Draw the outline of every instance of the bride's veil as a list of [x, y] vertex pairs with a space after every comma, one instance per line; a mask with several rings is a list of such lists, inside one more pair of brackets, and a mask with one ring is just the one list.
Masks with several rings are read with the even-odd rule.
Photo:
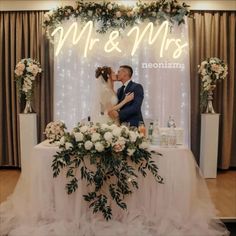
[[92, 90], [91, 91], [92, 95], [91, 93], [92, 100], [91, 105], [91, 112], [90, 110], [91, 120], [93, 121], [97, 120], [100, 115], [102, 111], [102, 106], [103, 100], [102, 102], [102, 97], [104, 93], [104, 88], [107, 86], [106, 83], [101, 75], [99, 77], [95, 79], [94, 85]]

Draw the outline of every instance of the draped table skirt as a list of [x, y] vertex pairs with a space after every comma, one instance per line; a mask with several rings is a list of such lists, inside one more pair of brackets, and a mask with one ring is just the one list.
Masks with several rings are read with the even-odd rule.
[[164, 154], [161, 157], [153, 154], [152, 158], [159, 167], [159, 173], [164, 179], [164, 184], [157, 183], [152, 175], [148, 174], [146, 178], [138, 177], [139, 188], [126, 198], [127, 210], [122, 210], [112, 202], [113, 218], [109, 221], [105, 221], [102, 215], [94, 214], [82, 197], [88, 192], [88, 187], [84, 181], [79, 181], [78, 189], [73, 193], [68, 195], [65, 188], [67, 181], [65, 173], [61, 173], [57, 178], [53, 178], [53, 173], [51, 168], [53, 156], [59, 148], [50, 145], [45, 141], [34, 147], [31, 157], [24, 171], [21, 175], [13, 194], [6, 201], [0, 205], [1, 221], [0, 235], [8, 234], [11, 235], [64, 236], [81, 235], [105, 235], [109, 236], [116, 235], [140, 235], [187, 236], [228, 235], [227, 231], [222, 223], [216, 219], [216, 210], [210, 198], [208, 190], [205, 182], [196, 163], [191, 151], [187, 148], [182, 146], [175, 148], [162, 148], [153, 146], [150, 148]]

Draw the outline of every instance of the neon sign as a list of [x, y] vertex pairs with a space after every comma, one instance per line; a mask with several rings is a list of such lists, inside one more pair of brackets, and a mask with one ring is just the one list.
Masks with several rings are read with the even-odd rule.
[[[157, 42], [158, 37], [160, 40], [161, 44], [159, 55], [161, 59], [165, 52], [169, 50], [171, 44], [173, 52], [171, 57], [175, 59], [180, 57], [184, 49], [188, 44], [184, 42], [179, 38], [167, 38], [168, 28], [168, 21], [164, 21], [159, 27], [154, 27], [152, 22], [148, 23], [142, 32], [141, 31], [139, 26], [135, 26], [128, 31], [126, 35], [128, 37], [133, 41], [132, 49], [130, 53], [131, 56], [134, 56], [140, 44], [144, 38], [147, 33], [148, 35], [148, 44], [152, 45]], [[81, 41], [83, 36], [85, 37], [85, 46], [83, 52], [83, 56], [87, 58], [89, 50], [91, 52], [95, 45], [101, 43], [99, 38], [94, 38], [92, 34], [93, 30], [93, 22], [89, 20], [79, 33], [78, 31], [78, 24], [79, 23], [75, 22], [71, 24], [66, 32], [64, 32], [64, 28], [61, 26], [57, 27], [52, 33], [51, 36], [59, 35], [57, 46], [55, 52], [56, 57], [60, 52], [67, 39], [68, 40], [72, 40], [69, 38], [69, 34], [73, 33], [72, 41], [71, 41], [73, 45], [77, 45]], [[109, 38], [106, 43], [102, 46], [105, 52], [108, 53], [114, 52], [118, 53], [122, 53], [122, 49], [120, 47], [120, 39], [119, 31], [115, 30], [109, 34]], [[156, 32], [153, 31], [156, 29]]]

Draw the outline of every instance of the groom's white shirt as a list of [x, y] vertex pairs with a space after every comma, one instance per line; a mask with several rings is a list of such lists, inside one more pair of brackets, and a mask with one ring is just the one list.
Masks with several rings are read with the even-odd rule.
[[124, 88], [124, 93], [125, 91], [127, 86], [132, 79], [131, 79], [127, 81], [122, 85], [126, 86]]

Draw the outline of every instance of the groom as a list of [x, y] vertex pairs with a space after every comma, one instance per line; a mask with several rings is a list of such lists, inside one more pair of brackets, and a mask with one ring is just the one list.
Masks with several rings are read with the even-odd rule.
[[134, 126], [138, 127], [140, 121], [144, 122], [143, 121], [143, 119], [141, 111], [141, 106], [143, 101], [144, 95], [143, 89], [142, 85], [134, 82], [131, 79], [133, 73], [133, 69], [130, 66], [126, 65], [121, 65], [118, 71], [117, 79], [122, 82], [123, 86], [117, 90], [118, 103], [122, 101], [127, 93], [129, 93], [133, 92], [134, 94], [134, 99], [123, 106], [120, 110], [121, 111], [113, 111], [109, 112], [109, 116], [113, 119], [119, 118], [120, 122], [121, 123], [122, 123], [126, 122], [130, 124], [130, 126]]

